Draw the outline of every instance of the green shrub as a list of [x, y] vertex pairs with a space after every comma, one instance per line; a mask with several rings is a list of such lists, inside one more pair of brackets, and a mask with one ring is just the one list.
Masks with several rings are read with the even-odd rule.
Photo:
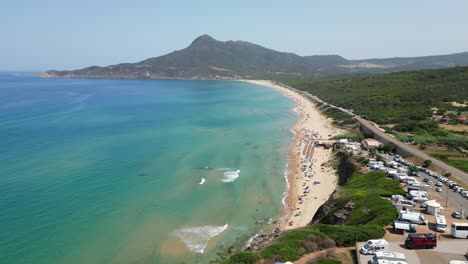
[[360, 225], [337, 225], [316, 224], [309, 227], [315, 229], [325, 234], [336, 242], [337, 246], [342, 247], [354, 246], [357, 241], [366, 241], [370, 239], [375, 239], [383, 237], [385, 233], [383, 226], [374, 224]]
[[282, 260], [286, 260], [291, 261], [298, 259], [303, 252], [308, 253], [323, 249], [328, 248], [335, 246], [335, 242], [323, 234], [315, 230], [307, 228], [288, 231], [277, 239], [274, 243], [264, 248], [260, 253], [261, 257], [266, 258], [271, 258], [277, 256]]
[[226, 264], [255, 264], [256, 262], [259, 258], [258, 254], [254, 252], [249, 252], [243, 251], [233, 255], [227, 260], [221, 263]]

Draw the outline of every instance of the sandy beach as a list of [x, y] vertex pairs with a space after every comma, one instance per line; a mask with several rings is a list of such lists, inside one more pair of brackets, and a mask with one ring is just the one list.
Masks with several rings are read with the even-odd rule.
[[336, 188], [337, 180], [335, 172], [329, 164], [332, 149], [323, 145], [332, 141], [328, 139], [343, 132], [332, 126], [331, 121], [321, 114], [312, 102], [300, 94], [294, 91], [267, 80], [244, 80], [247, 82], [270, 87], [279, 90], [286, 96], [290, 97], [295, 103], [294, 111], [298, 112], [300, 116], [299, 120], [292, 129], [296, 134], [289, 149], [288, 164], [288, 176], [289, 188], [287, 194], [285, 212], [282, 221], [281, 229], [286, 230], [305, 226], [310, 222], [320, 206], [327, 200]]

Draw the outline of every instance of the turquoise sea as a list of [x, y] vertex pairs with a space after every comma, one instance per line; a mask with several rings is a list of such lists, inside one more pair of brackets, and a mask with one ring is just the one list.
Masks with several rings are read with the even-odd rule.
[[277, 219], [281, 213], [283, 193], [285, 189], [284, 171], [287, 161], [287, 148], [292, 136], [289, 128], [298, 120], [291, 101], [273, 89], [237, 81], [123, 80], [75, 79], [46, 79], [0, 73], [0, 263], [30, 264], [81, 263], [207, 263], [231, 246], [243, 244], [253, 235], [265, 228], [269, 219]]

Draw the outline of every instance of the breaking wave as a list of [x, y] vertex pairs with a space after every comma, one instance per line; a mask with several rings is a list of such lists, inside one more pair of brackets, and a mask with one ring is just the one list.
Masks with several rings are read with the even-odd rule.
[[283, 192], [282, 203], [285, 208], [287, 207], [286, 200], [290, 187], [288, 176], [289, 173], [288, 168], [288, 163], [286, 163], [284, 171], [283, 176], [285, 180], [286, 186], [286, 190]]
[[291, 135], [292, 133], [295, 137], [297, 134], [294, 130], [290, 128], [289, 130], [291, 133]]
[[175, 231], [173, 235], [180, 239], [187, 247], [187, 248], [196, 253], [203, 254], [205, 249], [207, 246], [209, 240], [214, 237], [218, 235], [228, 228], [228, 224], [222, 226], [205, 226], [186, 228]]
[[224, 179], [221, 180], [224, 182], [233, 182], [239, 177], [240, 171], [241, 170], [232, 171], [234, 170], [228, 170], [224, 172]]

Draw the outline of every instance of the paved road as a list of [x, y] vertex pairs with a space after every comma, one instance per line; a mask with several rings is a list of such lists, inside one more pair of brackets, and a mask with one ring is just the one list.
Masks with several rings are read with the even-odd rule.
[[[461, 212], [463, 208], [465, 211], [465, 215], [468, 215], [468, 199], [464, 197], [458, 193], [454, 191], [444, 184], [440, 188], [444, 191], [437, 193], [441, 198], [437, 197], [437, 201], [443, 206], [441, 207], [447, 207], [446, 202], [448, 197], [448, 204], [456, 211]], [[432, 188], [438, 187], [433, 185], [439, 181], [435, 178], [422, 172], [419, 172], [420, 178], [413, 176], [423, 183], [423, 179], [426, 178], [430, 179], [433, 183]], [[393, 160], [395, 157], [387, 154], [380, 154], [387, 162]], [[430, 198], [431, 200], [436, 198], [432, 196], [432, 192]], [[407, 166], [401, 166], [407, 168]]]
[[[363, 125], [370, 129], [373, 133], [389, 142], [391, 142], [401, 149], [423, 160], [431, 160], [432, 164], [450, 173], [461, 180], [466, 186], [468, 183], [468, 174], [460, 170], [430, 156], [425, 153], [406, 144], [402, 142], [397, 139], [390, 136], [376, 127], [370, 122], [356, 115], [354, 117]], [[311, 99], [311, 100], [326, 103], [318, 97], [314, 96], [307, 92], [299, 90], [289, 86], [279, 83], [281, 85], [297, 92]], [[349, 110], [333, 106], [339, 109], [348, 114], [353, 115], [353, 113]]]
[[466, 184], [468, 184], [468, 174], [441, 161], [429, 156], [425, 153], [406, 144], [390, 136], [376, 127], [369, 121], [358, 116], [354, 116], [360, 123], [368, 128], [375, 134], [389, 142], [391, 142], [403, 150], [423, 160], [431, 160], [432, 164], [450, 173], [461, 180]]

